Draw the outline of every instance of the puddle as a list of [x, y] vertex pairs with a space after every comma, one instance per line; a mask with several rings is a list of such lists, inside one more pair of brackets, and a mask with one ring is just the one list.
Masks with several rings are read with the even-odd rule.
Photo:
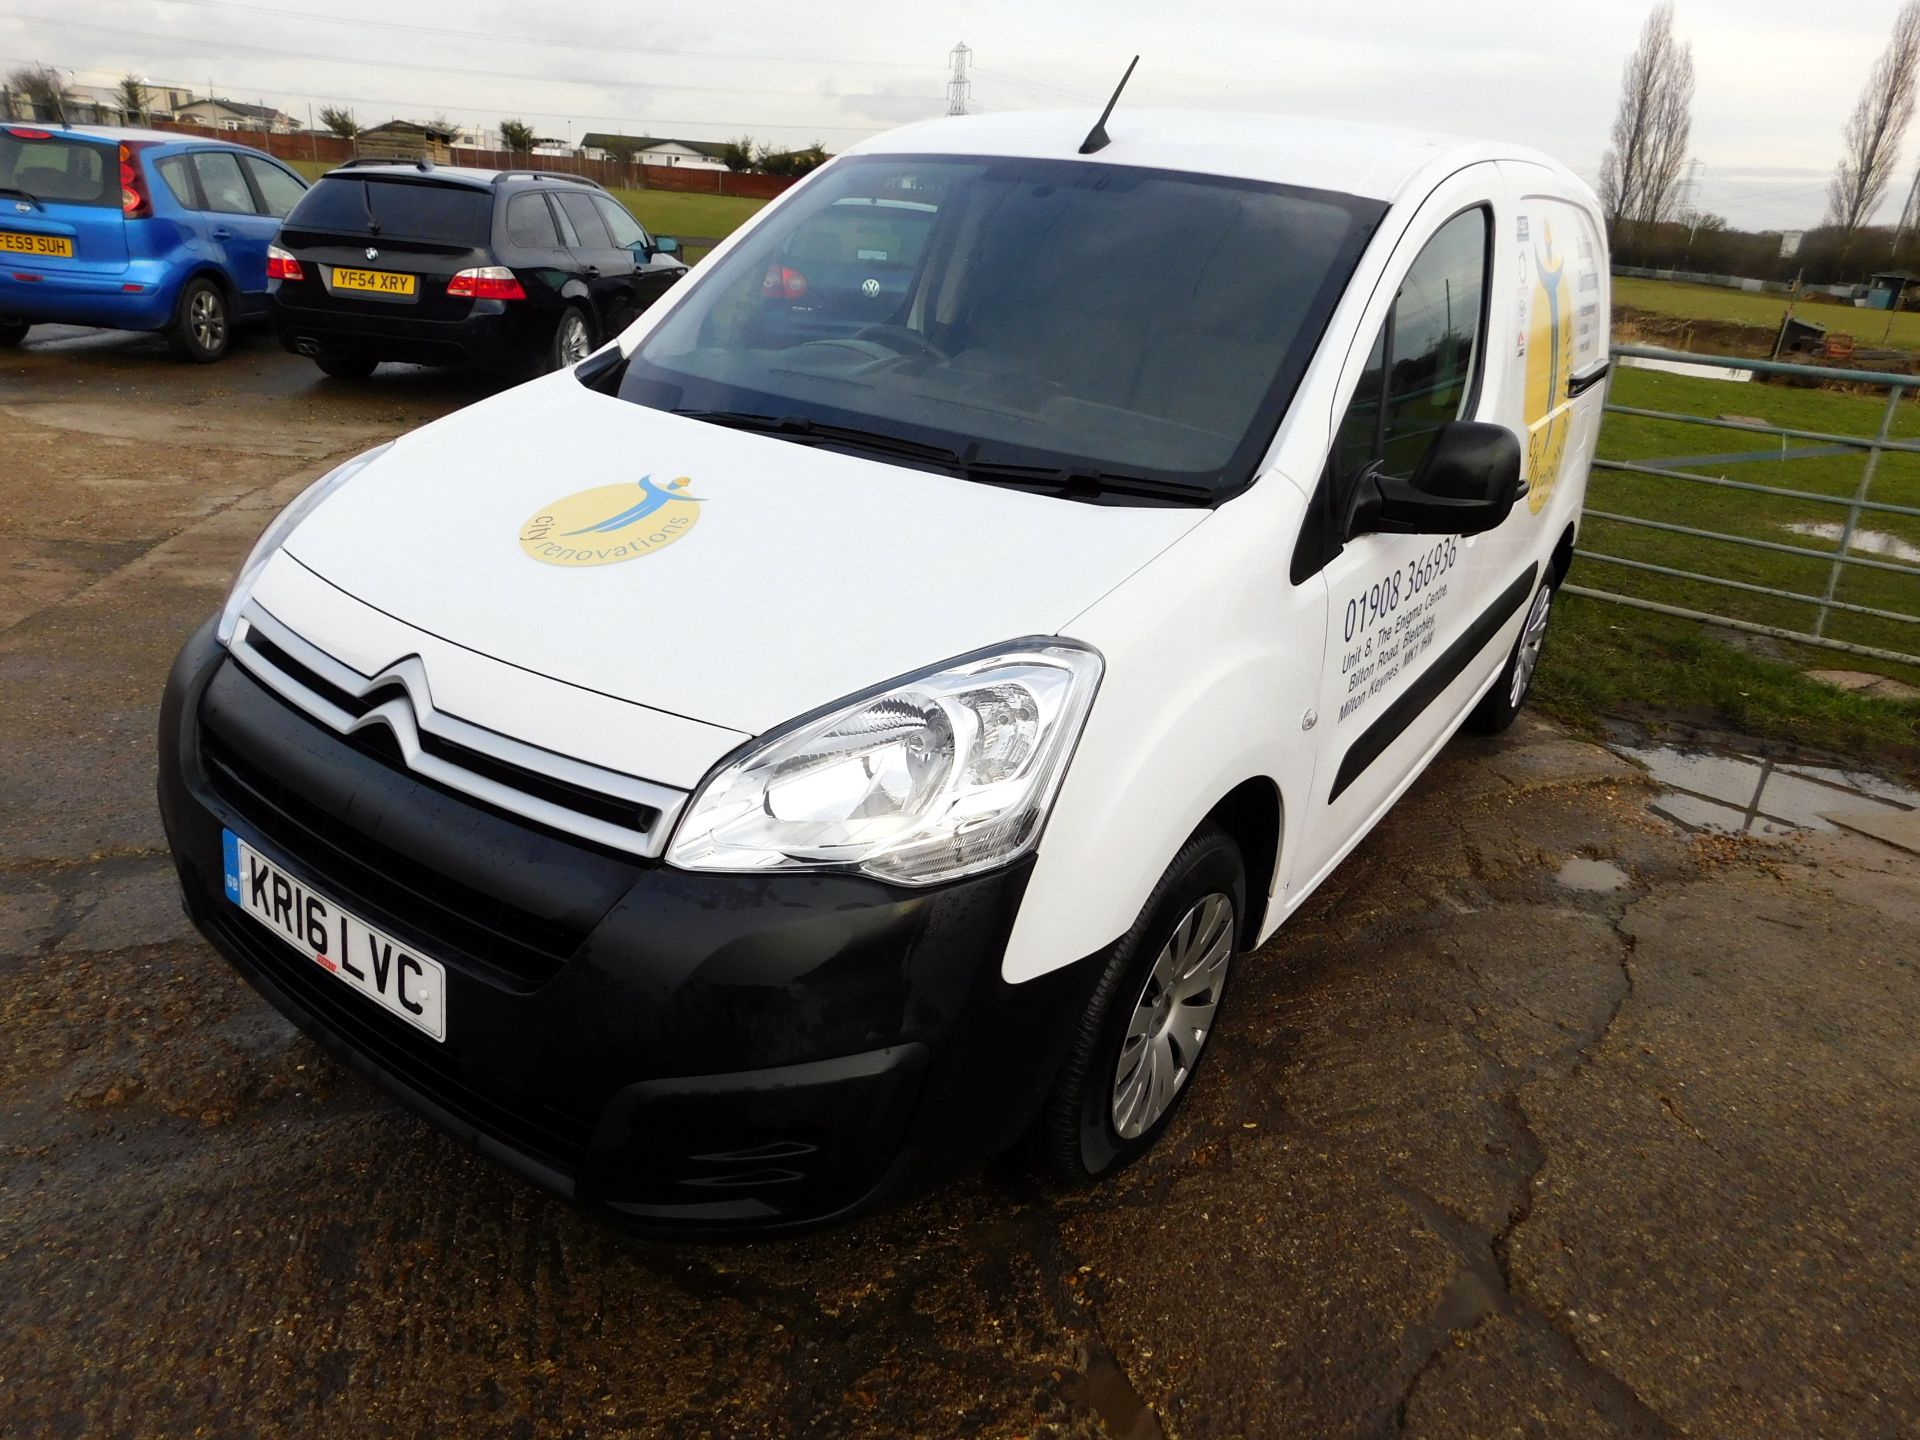
[[1565, 862], [1555, 877], [1561, 887], [1585, 893], [1602, 894], [1612, 893], [1624, 887], [1629, 879], [1627, 873], [1618, 866], [1609, 862], [1575, 855]]
[[1840, 828], [1825, 817], [1834, 813], [1884, 811], [1891, 815], [1920, 810], [1920, 792], [1875, 776], [1833, 768], [1780, 762], [1733, 752], [1689, 751], [1674, 747], [1614, 744], [1613, 751], [1644, 766], [1661, 789], [1648, 806], [1656, 814], [1686, 829], [1779, 836], [1808, 830], [1831, 831]]
[[[1888, 532], [1869, 529], [1857, 529], [1851, 538], [1850, 551], [1906, 562], [1920, 563], [1920, 546]], [[1838, 522], [1793, 522], [1783, 527], [1794, 535], [1828, 541], [1837, 545], [1844, 533], [1844, 525]]]

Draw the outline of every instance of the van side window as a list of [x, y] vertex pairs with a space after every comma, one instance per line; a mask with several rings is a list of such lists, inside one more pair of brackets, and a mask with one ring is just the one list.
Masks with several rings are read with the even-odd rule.
[[1290, 577], [1298, 585], [1318, 573], [1344, 546], [1344, 526], [1356, 485], [1371, 466], [1398, 478], [1410, 478], [1441, 425], [1463, 417], [1477, 395], [1490, 264], [1490, 210], [1477, 206], [1450, 219], [1427, 243], [1404, 278], [1386, 319], [1375, 337], [1360, 379], [1335, 432], [1325, 468], [1291, 561]]
[[1488, 265], [1488, 213], [1479, 207], [1454, 217], [1432, 238], [1407, 273], [1337, 433], [1334, 462], [1341, 489], [1376, 460], [1384, 472], [1398, 477], [1411, 476], [1439, 427], [1461, 417], [1473, 396], [1484, 338], [1482, 333]]

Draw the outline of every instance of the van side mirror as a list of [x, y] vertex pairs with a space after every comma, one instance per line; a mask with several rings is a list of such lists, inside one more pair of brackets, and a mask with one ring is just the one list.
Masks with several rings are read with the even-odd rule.
[[654, 241], [654, 252], [677, 257], [682, 249], [679, 240], [672, 236], [655, 236]]
[[1459, 420], [1440, 427], [1411, 478], [1401, 479], [1370, 469], [1356, 487], [1347, 535], [1370, 533], [1477, 535], [1500, 526], [1521, 494], [1521, 451], [1519, 439], [1505, 426]]

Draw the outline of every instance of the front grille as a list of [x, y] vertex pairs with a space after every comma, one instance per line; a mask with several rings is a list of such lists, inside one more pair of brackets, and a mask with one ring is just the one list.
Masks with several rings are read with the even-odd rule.
[[587, 930], [554, 923], [509, 904], [496, 895], [465, 886], [335, 818], [273, 778], [239, 752], [211, 723], [201, 726], [201, 763], [214, 792], [251, 832], [309, 868], [317, 885], [337, 900], [398, 935], [416, 936], [424, 953], [480, 973], [518, 992], [530, 992], [551, 980], [586, 940]]
[[417, 656], [404, 658], [372, 676], [361, 674], [301, 638], [256, 604], [249, 606], [231, 644], [232, 654], [251, 675], [289, 704], [386, 763], [515, 817], [566, 835], [648, 858], [658, 857], [687, 797], [685, 792], [558, 755], [478, 727], [435, 708], [424, 667]]
[[389, 1074], [463, 1122], [572, 1180], [576, 1177], [592, 1136], [596, 1117], [551, 1106], [530, 1097], [511, 1103], [474, 1087], [464, 1078], [458, 1058], [371, 1004], [303, 958], [230, 903], [216, 899], [209, 920], [227, 947], [345, 1042]]

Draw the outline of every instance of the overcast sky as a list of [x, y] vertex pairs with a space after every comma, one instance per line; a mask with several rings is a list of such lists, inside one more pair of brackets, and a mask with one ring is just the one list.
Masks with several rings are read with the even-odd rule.
[[[947, 54], [958, 40], [973, 47], [973, 108], [1001, 110], [1098, 106], [1135, 50], [1144, 56], [1127, 98], [1140, 104], [1322, 115], [1517, 139], [1553, 153], [1593, 180], [1617, 100], [1620, 69], [1649, 6], [1640, 0], [1557, 6], [1496, 0], [1351, 0], [1309, 7], [1278, 0], [1055, 0], [1047, 6], [991, 0], [802, 5], [790, 0], [547, 0], [100, 0], [0, 0], [0, 66], [37, 60], [72, 70], [80, 83], [110, 83], [122, 73], [280, 106], [301, 119], [325, 102], [350, 105], [363, 123], [438, 115], [490, 126], [516, 116], [557, 137], [598, 129], [721, 140], [742, 132], [795, 146], [820, 138], [833, 150], [895, 123], [946, 113]], [[1698, 79], [1693, 133], [1701, 206], [1746, 229], [1817, 224], [1845, 122], [1901, 0], [1814, 5], [1802, 0], [1679, 0], [1677, 31], [1693, 43]], [[1895, 213], [1920, 159], [1920, 139], [1911, 138], [1882, 214]]]

